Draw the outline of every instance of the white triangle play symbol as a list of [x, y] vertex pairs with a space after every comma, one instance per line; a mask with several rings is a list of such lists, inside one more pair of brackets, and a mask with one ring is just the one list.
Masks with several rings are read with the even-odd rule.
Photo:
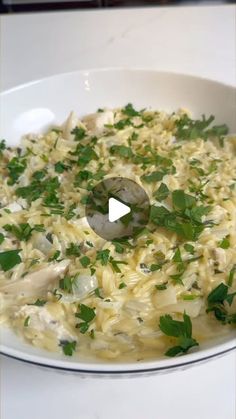
[[109, 222], [113, 222], [119, 219], [130, 212], [131, 211], [130, 207], [126, 205], [114, 198], [109, 198], [108, 206], [109, 212], [108, 216]]

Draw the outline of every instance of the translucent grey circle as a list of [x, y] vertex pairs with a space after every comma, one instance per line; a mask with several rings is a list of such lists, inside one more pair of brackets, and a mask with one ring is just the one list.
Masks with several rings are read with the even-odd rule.
[[[132, 180], [121, 177], [112, 177], [104, 180], [97, 184], [90, 193], [86, 206], [86, 214], [87, 220], [90, 226], [95, 232], [99, 236], [106, 240], [112, 240], [123, 237], [131, 237], [148, 224], [150, 211], [150, 204], [148, 195], [142, 187]], [[109, 221], [109, 198], [113, 198], [128, 206], [130, 209], [130, 213], [113, 222]]]

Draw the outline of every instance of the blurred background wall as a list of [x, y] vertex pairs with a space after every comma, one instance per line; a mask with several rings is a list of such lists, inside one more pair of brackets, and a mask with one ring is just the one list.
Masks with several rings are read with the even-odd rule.
[[153, 6], [184, 5], [194, 5], [230, 3], [235, 3], [235, 0], [0, 0], [0, 12], [5, 13], [20, 12], [35, 11], [69, 9], [89, 9], [96, 8], [133, 7]]

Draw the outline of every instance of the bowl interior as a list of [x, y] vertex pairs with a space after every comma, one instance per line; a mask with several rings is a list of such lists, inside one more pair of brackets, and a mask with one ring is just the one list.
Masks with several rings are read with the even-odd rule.
[[21, 135], [31, 132], [41, 132], [53, 124], [61, 123], [72, 109], [81, 116], [95, 111], [100, 107], [112, 107], [121, 106], [131, 102], [139, 108], [148, 107], [164, 109], [168, 111], [174, 111], [181, 107], [190, 109], [195, 117], [199, 117], [203, 114], [214, 115], [218, 124], [225, 123], [229, 126], [231, 132], [236, 132], [236, 89], [213, 81], [189, 76], [141, 70], [93, 70], [63, 74], [51, 77], [24, 85], [0, 94], [0, 137], [6, 139], [9, 144], [17, 144]]
[[[225, 123], [229, 126], [230, 132], [236, 132], [236, 89], [213, 81], [182, 75], [143, 70], [101, 70], [83, 71], [58, 75], [21, 86], [2, 93], [0, 97], [0, 138], [4, 138], [9, 145], [17, 145], [22, 135], [31, 132], [38, 133], [46, 130], [49, 126], [62, 123], [70, 111], [74, 110], [79, 116], [95, 111], [100, 107], [113, 107], [122, 106], [130, 102], [138, 108], [150, 107], [170, 111], [174, 111], [181, 107], [190, 109], [195, 117], [200, 117], [203, 113], [207, 116], [214, 114], [217, 124]], [[59, 354], [52, 354], [29, 345], [21, 340], [8, 329], [2, 328], [1, 333], [1, 349], [2, 353], [31, 362], [72, 370], [100, 372], [135, 372], [167, 369], [195, 363], [203, 359], [207, 359], [236, 347], [236, 338], [234, 333], [218, 338], [214, 341], [206, 342], [200, 350], [184, 357], [173, 359], [164, 359], [133, 364], [106, 364], [99, 361], [84, 362], [74, 358], [69, 359]]]

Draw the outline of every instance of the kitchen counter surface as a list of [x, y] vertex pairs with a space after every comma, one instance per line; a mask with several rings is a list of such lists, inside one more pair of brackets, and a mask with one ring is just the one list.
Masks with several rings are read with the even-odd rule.
[[[236, 6], [227, 6], [181, 7], [86, 11], [9, 15], [0, 16], [0, 89], [4, 90], [22, 83], [59, 73], [81, 69], [108, 67], [132, 67], [147, 68], [192, 74], [217, 80], [236, 85]], [[236, 356], [234, 352], [201, 365], [186, 370], [168, 374], [128, 379], [95, 379], [60, 373], [28, 365], [1, 356], [1, 409], [0, 413], [1, 419], [122, 419], [236, 419]]]

